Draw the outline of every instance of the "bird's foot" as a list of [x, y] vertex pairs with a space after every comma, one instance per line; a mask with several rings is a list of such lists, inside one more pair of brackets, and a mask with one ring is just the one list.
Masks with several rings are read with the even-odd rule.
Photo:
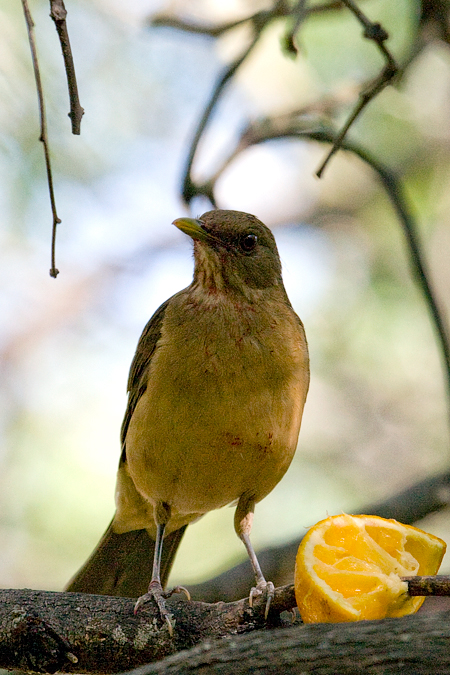
[[134, 607], [134, 614], [136, 615], [140, 608], [148, 602], [153, 601], [156, 603], [162, 620], [165, 621], [171, 637], [173, 636], [173, 627], [174, 625], [173, 616], [169, 611], [166, 606], [165, 600], [171, 597], [175, 593], [184, 592], [188, 600], [190, 600], [190, 595], [187, 589], [182, 586], [177, 586], [169, 591], [164, 591], [160, 582], [156, 580], [150, 582], [150, 583], [147, 593], [139, 597]]
[[262, 578], [263, 579], [258, 580], [257, 585], [251, 589], [249, 596], [249, 603], [250, 607], [253, 607], [253, 599], [261, 595], [266, 594], [266, 602], [264, 614], [264, 618], [267, 619], [271, 603], [274, 597], [275, 592], [275, 588], [273, 583]]

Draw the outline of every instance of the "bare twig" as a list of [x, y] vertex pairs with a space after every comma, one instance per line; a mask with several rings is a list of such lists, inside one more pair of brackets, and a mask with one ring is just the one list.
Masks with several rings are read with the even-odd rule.
[[[436, 331], [445, 368], [448, 399], [450, 405], [450, 345], [447, 330], [430, 280], [431, 278], [422, 250], [415, 221], [408, 207], [401, 183], [395, 173], [384, 166], [361, 147], [354, 143], [348, 142], [342, 144], [343, 148], [356, 154], [374, 169], [382, 183], [393, 205], [402, 226], [406, 238], [412, 266], [413, 274], [422, 291]], [[330, 135], [327, 141], [330, 142]]]
[[60, 40], [63, 56], [68, 85], [70, 104], [70, 110], [69, 115], [72, 125], [72, 133], [76, 135], [80, 135], [80, 125], [84, 110], [80, 105], [74, 64], [66, 22], [66, 18], [67, 12], [63, 0], [50, 0], [50, 4], [51, 10], [50, 15], [54, 22]]
[[[266, 25], [269, 20], [285, 17], [292, 15], [295, 17], [296, 9], [291, 9], [288, 3], [283, 0], [277, 0], [274, 5], [270, 10], [262, 10], [241, 19], [217, 25], [205, 25], [194, 23], [179, 18], [175, 15], [167, 14], [163, 12], [155, 14], [148, 18], [148, 25], [155, 27], [166, 27], [202, 35], [215, 38], [219, 37], [226, 32], [246, 23], [251, 22], [256, 25], [261, 24]], [[344, 7], [344, 0], [332, 0], [332, 1], [306, 8], [304, 11], [307, 16], [331, 11], [340, 10]], [[300, 0], [300, 2], [305, 2], [305, 0]]]
[[188, 205], [195, 196], [204, 195], [215, 205], [214, 196], [208, 188], [210, 183], [205, 182], [202, 191], [192, 178], [192, 168], [199, 144], [216, 106], [223, 92], [226, 85], [249, 55], [258, 41], [262, 31], [270, 22], [281, 17], [293, 16], [295, 22], [291, 33], [291, 37], [287, 36], [288, 44], [292, 43], [291, 48], [295, 50], [294, 39], [294, 34], [303, 19], [308, 15], [322, 12], [342, 9], [344, 5], [344, 0], [336, 0], [316, 6], [305, 8], [305, 0], [299, 0], [293, 8], [284, 0], [275, 0], [272, 7], [268, 10], [263, 10], [242, 19], [219, 25], [211, 26], [201, 25], [180, 19], [174, 15], [160, 14], [155, 15], [148, 21], [151, 26], [163, 26], [200, 34], [215, 38], [236, 27], [245, 23], [250, 23], [253, 31], [253, 37], [249, 45], [224, 71], [216, 83], [199, 121], [192, 141], [189, 147], [182, 179], [182, 197]]
[[249, 17], [218, 25], [204, 25], [193, 23], [165, 13], [159, 13], [151, 16], [148, 20], [148, 24], [153, 27], [165, 27], [172, 28], [186, 32], [203, 35], [215, 38], [220, 36], [226, 32], [248, 21]]
[[[381, 72], [360, 94], [359, 101], [340, 133], [336, 136], [332, 147], [316, 173], [320, 177], [329, 161], [342, 145], [350, 127], [370, 101], [388, 85], [398, 70], [395, 60], [384, 44], [389, 36], [380, 24], [369, 20], [353, 0], [338, 0], [307, 8], [304, 0], [298, 0], [292, 8], [283, 0], [277, 0], [270, 10], [261, 11], [239, 20], [216, 26], [204, 26], [184, 21], [173, 16], [161, 14], [153, 17], [149, 22], [154, 26], [165, 26], [206, 35], [216, 38], [232, 28], [247, 22], [253, 23], [254, 38], [249, 48], [229, 66], [216, 84], [199, 122], [192, 142], [189, 149], [182, 184], [182, 195], [185, 202], [189, 203], [195, 195], [205, 194], [214, 206], [213, 194], [209, 192], [199, 192], [195, 183], [192, 179], [192, 167], [197, 148], [213, 111], [223, 91], [225, 85], [249, 54], [257, 42], [264, 27], [275, 19], [292, 17], [294, 22], [290, 30], [286, 33], [283, 42], [286, 53], [296, 56], [297, 50], [294, 39], [300, 25], [309, 14], [337, 10], [347, 7], [364, 27], [364, 37], [375, 42], [386, 61], [386, 65]], [[209, 183], [203, 183], [204, 190], [208, 189]]]
[[446, 575], [436, 575], [434, 576], [422, 576], [402, 577], [402, 580], [407, 582], [408, 586], [408, 594], [411, 596], [450, 596], [450, 576]]
[[[259, 32], [253, 38], [249, 46], [229, 65], [218, 79], [208, 102], [199, 121], [192, 141], [189, 148], [182, 180], [182, 197], [188, 205], [196, 195], [200, 194], [195, 184], [192, 179], [192, 167], [199, 143], [222, 92], [226, 85], [250, 53], [255, 46], [259, 38]], [[204, 193], [210, 199], [212, 204], [215, 205], [214, 199], [212, 193]]]
[[319, 178], [322, 176], [323, 172], [331, 158], [342, 146], [347, 133], [350, 127], [370, 101], [388, 85], [397, 72], [398, 68], [394, 59], [384, 43], [388, 38], [388, 34], [379, 23], [371, 22], [358, 7], [353, 0], [342, 0], [343, 2], [364, 27], [364, 37], [375, 42], [386, 61], [386, 65], [378, 76], [360, 94], [359, 101], [342, 129], [334, 140], [332, 147], [316, 173]]
[[301, 24], [302, 24], [308, 13], [308, 9], [306, 7], [306, 0], [297, 0], [297, 3], [293, 10], [294, 21], [292, 26], [283, 38], [283, 46], [287, 54], [288, 54], [294, 57], [297, 56], [298, 50], [297, 46], [295, 43], [295, 37]]
[[290, 11], [288, 4], [283, 0], [275, 0], [273, 7], [269, 10], [262, 10], [238, 20], [217, 25], [210, 26], [198, 24], [183, 20], [175, 16], [162, 13], [153, 15], [148, 21], [149, 25], [156, 27], [169, 27], [186, 32], [190, 32], [216, 38], [221, 36], [226, 32], [236, 27], [248, 22], [257, 27], [267, 25], [268, 21], [288, 15]]
[[34, 23], [30, 13], [27, 0], [22, 0], [22, 4], [26, 22], [36, 84], [38, 98], [40, 121], [40, 135], [39, 140], [43, 143], [48, 185], [52, 212], [53, 216], [51, 251], [51, 261], [50, 276], [56, 278], [59, 272], [55, 264], [55, 257], [56, 235], [57, 226], [61, 221], [57, 214], [53, 185], [53, 180], [51, 167], [49, 146], [43, 92], [34, 34]]

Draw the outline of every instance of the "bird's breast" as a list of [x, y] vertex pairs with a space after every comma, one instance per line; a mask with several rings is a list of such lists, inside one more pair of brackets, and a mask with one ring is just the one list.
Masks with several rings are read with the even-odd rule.
[[247, 307], [237, 304], [224, 303], [201, 307], [185, 298], [183, 307], [168, 307], [158, 344], [149, 369], [147, 387], [136, 406], [127, 432], [126, 445], [130, 474], [139, 492], [150, 502], [167, 501], [177, 513], [202, 513], [234, 501], [245, 492], [252, 491], [257, 501], [270, 492], [285, 472], [295, 451], [308, 383], [308, 365], [307, 350], [301, 326], [290, 307]]

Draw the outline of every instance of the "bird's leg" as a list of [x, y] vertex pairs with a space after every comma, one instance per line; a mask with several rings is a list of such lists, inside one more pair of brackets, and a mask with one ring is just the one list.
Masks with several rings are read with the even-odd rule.
[[252, 607], [254, 597], [266, 593], [267, 597], [264, 616], [267, 618], [271, 602], [274, 596], [274, 586], [272, 582], [267, 582], [264, 577], [256, 555], [250, 540], [250, 534], [253, 521], [255, 502], [254, 498], [244, 494], [239, 500], [235, 514], [234, 524], [236, 533], [243, 542], [245, 546], [252, 566], [254, 571], [256, 582], [256, 586], [251, 589], [249, 597], [249, 603]]
[[190, 601], [189, 592], [184, 587], [178, 586], [169, 591], [164, 591], [162, 586], [160, 574], [162, 550], [165, 530], [171, 514], [171, 510], [169, 505], [164, 503], [158, 503], [155, 509], [155, 517], [157, 529], [151, 580], [146, 594], [138, 598], [134, 608], [135, 615], [140, 607], [148, 601], [153, 600], [156, 602], [161, 618], [166, 622], [170, 635], [173, 636], [173, 630], [172, 615], [169, 611], [166, 606], [165, 600], [175, 593], [184, 592]]

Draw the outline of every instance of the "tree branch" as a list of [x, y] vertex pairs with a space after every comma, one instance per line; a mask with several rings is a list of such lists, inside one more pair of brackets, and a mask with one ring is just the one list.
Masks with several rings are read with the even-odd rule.
[[51, 248], [51, 261], [50, 276], [56, 278], [59, 272], [55, 264], [55, 257], [56, 235], [57, 225], [62, 223], [57, 214], [53, 185], [53, 181], [51, 165], [46, 119], [44, 99], [34, 34], [34, 23], [28, 5], [28, 0], [22, 0], [22, 4], [26, 22], [31, 53], [36, 84], [38, 98], [40, 121], [40, 135], [39, 140], [43, 143], [49, 193], [52, 212], [53, 216]]
[[[192, 668], [198, 654], [222, 660], [225, 665], [224, 673], [229, 673], [237, 650], [245, 673], [253, 672], [256, 657], [265, 671], [265, 659], [284, 673], [286, 638], [290, 644], [288, 662], [298, 664], [296, 672], [303, 672], [305, 649], [309, 650], [308, 661], [314, 653], [314, 668], [321, 654], [317, 652], [317, 629], [322, 635], [322, 641], [331, 629], [327, 626], [305, 626], [299, 629], [281, 630], [280, 611], [295, 607], [294, 586], [276, 589], [268, 623], [263, 620], [264, 599], [252, 610], [245, 599], [228, 605], [222, 602], [213, 605], [197, 602], [178, 601], [170, 604], [177, 621], [172, 638], [158, 615], [156, 607], [151, 603], [134, 615], [134, 600], [82, 594], [23, 590], [0, 590], [0, 668], [39, 672], [112, 673], [157, 661], [179, 652], [183, 653], [153, 668], [146, 665], [138, 671], [142, 675], [155, 672], [188, 672], [183, 670], [165, 670], [171, 665]], [[348, 629], [342, 624], [332, 626], [332, 633], [340, 643], [353, 650], [352, 643], [365, 640], [366, 653], [373, 659], [373, 651], [381, 641], [385, 650], [393, 647], [384, 634], [414, 633], [430, 623], [427, 618], [407, 617], [401, 620], [365, 622]], [[416, 595], [435, 594], [438, 584], [449, 592], [448, 577], [407, 578], [408, 585], [415, 584]], [[327, 663], [335, 662], [341, 655], [330, 642], [327, 646]]]
[[293, 20], [293, 24], [283, 38], [284, 51], [288, 54], [296, 56], [297, 50], [294, 38], [302, 22], [311, 14], [339, 10], [346, 6], [364, 27], [364, 37], [374, 41], [386, 61], [386, 65], [377, 78], [362, 91], [357, 105], [339, 134], [334, 137], [331, 149], [317, 172], [319, 178], [332, 156], [341, 148], [349, 128], [371, 100], [387, 86], [398, 70], [395, 60], [385, 45], [388, 35], [379, 23], [371, 22], [359, 8], [353, 0], [338, 0], [307, 8], [304, 0], [298, 0], [292, 7], [284, 0], [276, 0], [271, 9], [257, 12], [247, 17], [221, 25], [211, 26], [200, 25], [182, 20], [175, 16], [163, 14], [156, 15], [148, 22], [154, 26], [164, 26], [217, 38], [226, 32], [244, 23], [250, 23], [253, 30], [253, 37], [249, 47], [232, 63], [228, 66], [216, 83], [199, 121], [192, 141], [189, 147], [182, 182], [182, 198], [188, 205], [195, 196], [205, 195], [215, 207], [214, 194], [210, 189], [211, 181], [204, 182], [201, 186], [192, 179], [192, 169], [198, 146], [214, 110], [227, 83], [246, 59], [257, 43], [264, 28], [272, 21], [281, 17]]
[[73, 58], [67, 27], [66, 20], [67, 12], [63, 0], [50, 0], [51, 11], [50, 15], [55, 24], [60, 41], [64, 62], [68, 85], [70, 104], [70, 110], [69, 115], [72, 125], [72, 132], [75, 136], [80, 134], [80, 125], [84, 110], [81, 106], [79, 100], [78, 89]]
[[335, 624], [319, 624], [293, 627], [268, 633], [261, 631], [199, 646], [166, 659], [160, 663], [143, 667], [132, 671], [133, 675], [247, 675], [252, 672], [262, 675], [398, 675], [450, 675], [450, 611], [426, 615], [415, 615], [397, 619]]
[[[186, 204], [189, 204], [194, 197], [199, 194], [195, 184], [192, 179], [192, 168], [198, 146], [218, 101], [226, 85], [254, 48], [259, 38], [259, 33], [252, 40], [249, 46], [225, 69], [223, 73], [218, 79], [207, 104], [198, 123], [192, 142], [190, 144], [188, 152], [182, 180], [182, 197]], [[215, 206], [213, 195], [210, 193], [203, 193], [210, 199], [212, 204]]]
[[219, 37], [226, 32], [235, 28], [245, 23], [250, 23], [257, 27], [260, 26], [264, 27], [268, 21], [288, 15], [290, 11], [288, 4], [283, 0], [275, 0], [273, 7], [268, 10], [262, 10], [243, 18], [234, 21], [216, 25], [205, 25], [193, 23], [185, 20], [180, 19], [176, 16], [164, 13], [156, 14], [151, 16], [148, 21], [150, 26], [159, 27], [168, 27], [184, 31], [203, 35], [215, 38]]
[[354, 15], [364, 28], [364, 38], [374, 41], [378, 48], [385, 59], [386, 64], [380, 73], [360, 94], [358, 103], [345, 124], [333, 141], [331, 149], [315, 174], [320, 178], [323, 172], [333, 155], [343, 146], [343, 142], [349, 129], [354, 122], [371, 100], [383, 90], [391, 81], [397, 72], [398, 68], [396, 62], [384, 43], [388, 38], [388, 34], [379, 23], [371, 22], [358, 7], [353, 0], [342, 0], [343, 2]]
[[264, 620], [265, 598], [255, 600], [254, 607], [250, 608], [247, 599], [228, 604], [222, 602], [212, 605], [173, 599], [168, 602], [176, 620], [174, 634], [172, 638], [153, 603], [148, 603], [135, 615], [133, 609], [136, 600], [74, 593], [58, 593], [24, 590], [0, 590], [0, 668], [42, 672], [107, 673], [116, 672], [161, 659], [180, 650], [188, 649], [203, 641], [251, 631], [260, 628], [280, 625], [279, 612], [296, 606], [293, 587], [277, 589], [267, 624]]

